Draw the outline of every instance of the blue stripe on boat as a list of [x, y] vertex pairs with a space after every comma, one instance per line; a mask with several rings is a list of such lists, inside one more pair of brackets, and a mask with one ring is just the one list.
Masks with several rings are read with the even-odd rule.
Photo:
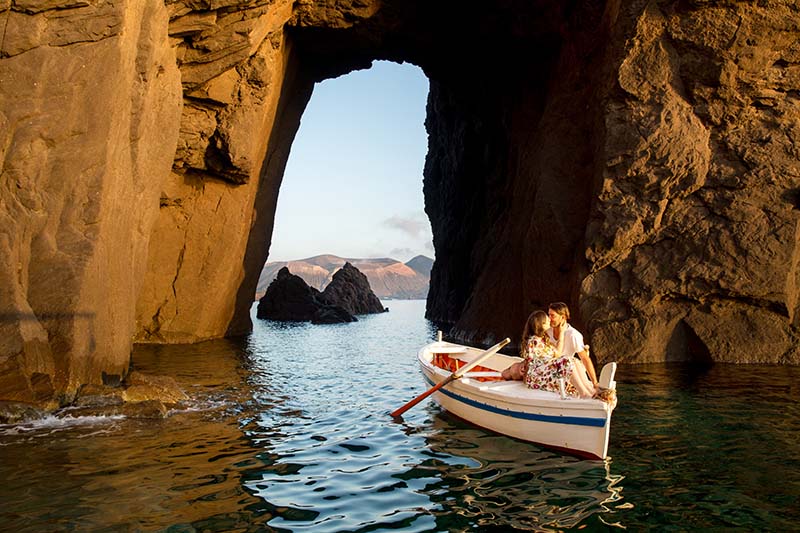
[[[522, 419], [553, 423], [585, 426], [604, 427], [606, 422], [606, 418], [597, 418], [566, 416], [558, 416], [535, 414], [509, 410], [497, 407], [465, 397], [441, 387], [438, 392], [442, 393], [456, 400], [466, 404], [480, 409], [510, 417]], [[426, 381], [432, 386], [436, 384], [426, 376], [428, 375], [422, 374]]]

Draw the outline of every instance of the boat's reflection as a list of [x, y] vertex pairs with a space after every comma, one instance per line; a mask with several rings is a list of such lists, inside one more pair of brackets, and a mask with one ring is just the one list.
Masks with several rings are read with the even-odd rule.
[[438, 480], [425, 486], [424, 490], [432, 501], [441, 507], [434, 512], [440, 525], [451, 531], [478, 526], [504, 529], [535, 530], [561, 529], [579, 526], [619, 526], [619, 511], [630, 506], [622, 503], [622, 475], [611, 475], [611, 458], [604, 461], [583, 460], [479, 429], [435, 407], [430, 407], [432, 426], [426, 437], [430, 458], [418, 467], [438, 470]]

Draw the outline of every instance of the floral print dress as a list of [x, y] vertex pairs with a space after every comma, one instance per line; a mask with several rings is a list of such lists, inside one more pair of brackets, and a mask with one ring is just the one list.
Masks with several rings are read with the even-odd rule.
[[541, 337], [531, 336], [525, 350], [525, 357], [528, 362], [524, 380], [530, 388], [555, 392], [560, 392], [559, 379], [563, 379], [566, 393], [572, 395], [577, 395], [577, 391], [569, 380], [574, 368], [573, 362], [571, 357], [558, 354], [555, 347]]

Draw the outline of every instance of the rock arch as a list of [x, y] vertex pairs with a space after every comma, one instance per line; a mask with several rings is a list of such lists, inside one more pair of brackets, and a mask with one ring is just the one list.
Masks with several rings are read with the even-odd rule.
[[16, 0], [0, 10], [0, 158], [3, 162], [0, 196], [0, 399], [57, 403], [68, 399], [81, 384], [111, 380], [127, 371], [132, 342], [186, 342], [246, 332], [258, 271], [266, 258], [281, 178], [298, 122], [315, 83], [385, 59], [419, 64], [431, 81], [426, 125], [430, 139], [423, 186], [437, 254], [427, 312], [430, 318], [452, 324], [455, 336], [481, 342], [517, 333], [526, 313], [553, 300], [567, 300], [601, 360], [646, 361], [667, 359], [667, 343], [679, 323], [702, 339], [712, 360], [798, 363], [798, 189], [800, 185], [800, 51], [796, 38], [800, 12], [793, 1], [730, 2], [722, 6], [690, 1], [578, 0], [497, 1], [464, 8], [463, 3], [380, 0], [169, 0], [165, 2], [32, 2]]

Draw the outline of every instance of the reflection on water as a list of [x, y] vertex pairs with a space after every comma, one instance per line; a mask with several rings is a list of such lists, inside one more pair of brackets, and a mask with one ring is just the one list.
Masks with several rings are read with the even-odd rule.
[[614, 465], [625, 465], [625, 494], [629, 501], [648, 510], [650, 524], [666, 527], [679, 523], [686, 529], [709, 528], [740, 528], [754, 530], [789, 530], [795, 528], [800, 512], [794, 503], [800, 495], [800, 415], [797, 400], [800, 368], [751, 365], [717, 365], [704, 369], [667, 365], [648, 365], [639, 367], [626, 367], [618, 379], [626, 401], [616, 409], [612, 429]]
[[48, 419], [24, 425], [0, 427], [0, 529], [19, 531], [65, 530], [162, 531], [511, 531], [618, 528], [792, 530], [800, 519], [800, 418], [796, 399], [799, 368], [717, 366], [702, 370], [667, 365], [623, 366], [618, 372], [620, 402], [612, 421], [610, 457], [607, 461], [584, 461], [481, 430], [451, 416], [426, 400], [395, 422], [387, 414], [425, 390], [413, 356], [436, 332], [423, 318], [424, 302], [389, 302], [390, 313], [364, 318], [357, 323], [325, 326], [285, 325], [255, 320], [255, 331], [248, 338], [189, 346], [140, 346], [133, 356], [138, 370], [174, 376], [193, 398], [190, 407], [163, 420], [146, 421], [121, 418]]
[[478, 429], [456, 418], [443, 413], [433, 417], [434, 430], [426, 439], [430, 451], [417, 468], [433, 470], [435, 481], [425, 488], [432, 502], [440, 504], [441, 510], [434, 513], [442, 530], [469, 530], [476, 525], [501, 529], [542, 530], [570, 528], [588, 520], [592, 515], [603, 524], [607, 524], [621, 496], [621, 487], [616, 485], [622, 478], [611, 474], [610, 461], [587, 461], [564, 455]]
[[[4, 483], [3, 498], [3, 527], [10, 531], [30, 531], [79, 529], [88, 530], [123, 526], [145, 530], [158, 529], [167, 524], [193, 523], [214, 516], [234, 514], [240, 510], [239, 504], [247, 494], [241, 487], [240, 468], [250, 460], [251, 448], [234, 424], [204, 419], [198, 425], [198, 415], [189, 414], [162, 421], [117, 421], [100, 424], [89, 422], [84, 426], [52, 432], [44, 436], [17, 440], [2, 447]], [[15, 460], [13, 470], [6, 462], [6, 458]]]

